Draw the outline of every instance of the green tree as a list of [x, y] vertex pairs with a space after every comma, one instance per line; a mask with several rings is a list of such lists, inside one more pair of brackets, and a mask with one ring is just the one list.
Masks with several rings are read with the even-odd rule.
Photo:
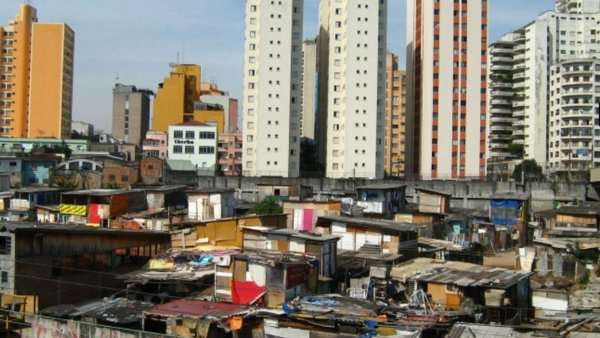
[[[540, 181], [544, 179], [543, 170], [537, 163], [535, 160], [531, 159], [532, 160], [525, 160], [516, 166], [511, 177], [515, 180], [520, 182], [523, 181]], [[524, 174], [524, 180], [522, 175]]]
[[258, 215], [281, 214], [283, 210], [278, 201], [276, 197], [271, 196], [265, 198], [262, 202], [258, 203], [251, 211], [253, 213]]
[[520, 144], [513, 144], [515, 143], [508, 145], [508, 152], [513, 156], [520, 159], [524, 157], [524, 146]]

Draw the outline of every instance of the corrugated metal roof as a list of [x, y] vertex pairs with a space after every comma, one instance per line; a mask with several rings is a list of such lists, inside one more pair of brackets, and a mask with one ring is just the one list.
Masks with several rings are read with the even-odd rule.
[[512, 328], [507, 326], [500, 326], [476, 324], [462, 323], [456, 323], [446, 337], [449, 338], [493, 338], [516, 337], [524, 337]]
[[184, 299], [180, 299], [164, 304], [155, 306], [144, 313], [148, 315], [168, 317], [180, 316], [200, 319], [205, 318], [217, 319], [218, 320], [231, 317], [238, 315], [247, 313], [250, 310], [245, 306], [226, 303], [207, 302], [203, 301]]
[[399, 223], [385, 220], [368, 218], [353, 217], [341, 216], [319, 216], [317, 224], [322, 220], [350, 224], [358, 225], [385, 230], [397, 232], [416, 231], [417, 228], [415, 224], [407, 223]]
[[393, 268], [391, 274], [394, 278], [436, 283], [454, 285], [464, 287], [479, 287], [505, 289], [515, 284], [521, 280], [529, 277], [532, 273], [485, 266], [463, 262], [446, 262], [425, 258], [418, 258], [410, 262]]

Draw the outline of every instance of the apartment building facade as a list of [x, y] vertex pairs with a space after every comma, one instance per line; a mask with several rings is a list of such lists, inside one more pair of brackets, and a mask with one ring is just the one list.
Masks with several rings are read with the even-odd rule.
[[407, 176], [425, 179], [470, 179], [484, 177], [486, 173], [487, 77], [487, 41], [488, 21], [487, 0], [450, 1], [430, 0], [409, 0], [407, 4], [407, 115], [406, 167]]
[[398, 56], [388, 51], [386, 58], [386, 88], [385, 111], [385, 154], [384, 158], [385, 170], [385, 175], [393, 177], [404, 177], [405, 148], [406, 118], [406, 72], [399, 69], [398, 60]]
[[75, 34], [69, 26], [63, 23], [38, 23], [36, 8], [25, 4], [20, 7], [17, 17], [6, 26], [0, 28], [0, 136], [39, 138], [45, 137], [60, 138], [69, 138], [71, 130], [74, 50]]
[[385, 73], [387, 30], [387, 1], [345, 0], [341, 1], [329, 0], [322, 0], [321, 6], [322, 10], [321, 18], [328, 21], [320, 23], [321, 33], [328, 35], [328, 56], [327, 95], [326, 176], [332, 178], [349, 178], [353, 177], [380, 178], [384, 176]]
[[150, 126], [150, 108], [152, 91], [145, 89], [138, 89], [136, 86], [119, 84], [117, 83], [113, 89], [112, 136], [122, 142], [134, 144], [138, 146], [142, 146], [143, 141]]
[[300, 122], [302, 91], [303, 0], [246, 0], [245, 29], [244, 94], [243, 145], [243, 176], [262, 176], [295, 177], [299, 176], [300, 154]]

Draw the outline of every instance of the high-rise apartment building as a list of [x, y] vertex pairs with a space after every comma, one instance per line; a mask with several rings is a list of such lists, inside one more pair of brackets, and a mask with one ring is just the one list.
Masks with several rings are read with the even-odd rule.
[[201, 92], [201, 69], [199, 65], [189, 64], [172, 64], [170, 75], [160, 84], [155, 96], [152, 123], [152, 129], [158, 131], [167, 132], [170, 125], [179, 124], [185, 122], [192, 121], [194, 112], [194, 103], [199, 100]]
[[596, 69], [596, 59], [600, 58], [600, 0], [557, 0], [555, 10], [543, 13], [528, 24], [503, 36], [489, 46], [490, 68], [489, 82], [490, 92], [489, 147], [488, 170], [494, 174], [506, 174], [507, 163], [525, 159], [533, 159], [550, 175], [565, 176], [592, 166], [593, 148], [600, 145], [595, 135], [600, 132], [597, 123], [595, 84], [596, 76], [600, 71]]
[[74, 32], [64, 23], [38, 23], [36, 9], [28, 5], [22, 5], [16, 18], [5, 27], [0, 27], [0, 136], [40, 138], [65, 138], [70, 137], [72, 110], [72, 96], [74, 49]]
[[268, 176], [297, 177], [299, 173], [300, 133], [300, 122], [302, 87], [303, 0], [246, 0], [245, 35], [244, 95], [243, 158], [243, 172], [245, 176]]
[[123, 142], [134, 144], [141, 146], [150, 125], [150, 107], [152, 91], [145, 89], [140, 89], [130, 85], [116, 84], [113, 90], [113, 104], [112, 133], [113, 137]]
[[385, 80], [385, 72], [387, 29], [387, 1], [343, 0], [344, 1], [322, 0], [322, 9], [321, 18], [326, 19], [328, 23], [321, 23], [322, 30], [328, 37], [328, 43], [327, 123], [326, 176], [333, 178], [347, 178], [351, 177], [380, 178], [384, 176], [384, 164]]
[[386, 176], [399, 177], [404, 177], [405, 148], [406, 116], [406, 72], [398, 68], [398, 56], [388, 51], [386, 59], [386, 88], [385, 111], [385, 153], [384, 157], [385, 171]]
[[440, 1], [436, 0], [407, 0], [407, 133], [406, 166], [407, 176], [415, 175], [423, 179], [454, 179], [483, 177], [486, 173], [486, 127], [487, 111], [486, 107], [487, 49], [487, 0]]
[[315, 128], [317, 109], [317, 39], [312, 40], [306, 40], [303, 44], [303, 75], [302, 84], [303, 88], [301, 122], [301, 137], [313, 141], [315, 140]]

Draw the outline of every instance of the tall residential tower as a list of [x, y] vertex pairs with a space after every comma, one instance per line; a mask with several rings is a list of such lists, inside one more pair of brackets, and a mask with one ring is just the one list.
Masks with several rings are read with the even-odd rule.
[[321, 19], [328, 22], [321, 22], [321, 34], [326, 34], [328, 42], [327, 111], [327, 123], [326, 176], [333, 178], [348, 178], [352, 177], [379, 178], [384, 177], [384, 158], [385, 86], [385, 73], [387, 29], [387, 1], [344, 0], [340, 1], [322, 0], [321, 7]]
[[489, 147], [488, 170], [493, 175], [511, 175], [511, 166], [523, 159], [534, 159], [550, 175], [560, 177], [584, 177], [590, 168], [600, 165], [600, 128], [597, 108], [600, 103], [597, 85], [600, 80], [600, 66], [597, 61], [600, 57], [600, 0], [557, 0], [555, 10], [543, 13], [526, 25], [505, 35], [490, 45], [490, 71], [489, 82], [490, 92]]
[[406, 72], [399, 69], [398, 60], [398, 56], [388, 51], [386, 59], [386, 71], [385, 128], [385, 172], [386, 176], [399, 177], [404, 177], [405, 150], [406, 116]]
[[37, 23], [36, 9], [28, 5], [22, 5], [16, 18], [5, 27], [0, 27], [0, 136], [37, 138], [41, 137], [68, 138], [71, 130], [74, 48], [74, 32], [65, 23]]
[[407, 174], [424, 179], [446, 179], [479, 178], [486, 175], [486, 125], [487, 29], [487, 0], [440, 1], [436, 0], [407, 0], [407, 136], [406, 165]]
[[245, 37], [244, 95], [243, 144], [243, 175], [248, 176], [266, 176], [295, 177], [299, 176], [300, 135], [300, 122], [302, 91], [303, 0], [246, 0]]

